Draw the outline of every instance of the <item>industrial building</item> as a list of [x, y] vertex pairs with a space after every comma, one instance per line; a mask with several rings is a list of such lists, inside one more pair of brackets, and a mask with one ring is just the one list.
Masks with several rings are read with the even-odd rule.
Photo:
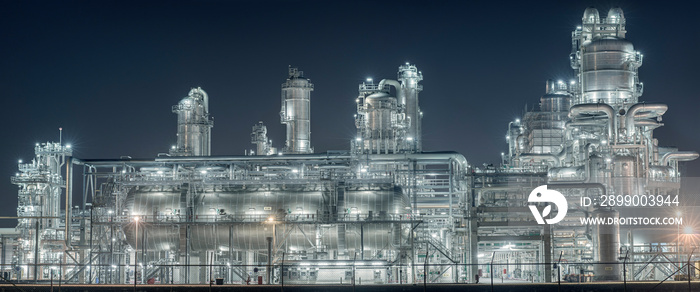
[[[281, 87], [280, 122], [286, 126], [285, 146], [274, 147], [262, 121], [252, 126], [251, 150], [240, 156], [210, 156], [212, 120], [209, 114], [209, 97], [203, 89], [195, 88], [171, 109], [178, 116], [177, 141], [168, 154], [149, 159], [125, 157], [106, 159], [82, 159], [73, 156], [70, 145], [52, 142], [36, 144], [34, 160], [19, 163], [19, 172], [10, 180], [19, 187], [18, 225], [15, 233], [2, 234], [2, 258], [7, 278], [23, 281], [47, 281], [54, 278], [73, 283], [146, 283], [151, 279], [163, 283], [207, 283], [217, 277], [228, 283], [243, 284], [259, 277], [263, 283], [341, 283], [360, 277], [367, 283], [470, 283], [476, 274], [492, 276], [502, 269], [509, 279], [544, 282], [556, 280], [554, 262], [568, 274], [591, 275], [590, 280], [621, 280], [622, 261], [632, 262], [627, 279], [658, 279], [671, 274], [672, 261], [681, 261], [679, 242], [636, 242], [634, 230], [621, 235], [620, 225], [581, 224], [583, 218], [621, 218], [614, 204], [583, 205], [584, 198], [650, 197], [677, 202], [680, 186], [679, 162], [697, 159], [698, 153], [661, 146], [653, 134], [668, 106], [642, 102], [643, 85], [637, 74], [644, 58], [625, 37], [625, 16], [620, 8], [611, 8], [605, 18], [594, 8], [587, 8], [580, 25], [572, 33], [572, 49], [569, 61], [577, 79], [570, 81], [548, 81], [538, 106], [506, 126], [507, 151], [502, 153], [500, 166], [474, 166], [457, 152], [431, 152], [423, 150], [422, 119], [419, 98], [423, 73], [412, 63], [399, 66], [396, 79], [368, 80], [359, 85], [355, 123], [357, 131], [347, 150], [315, 153], [311, 136], [311, 95], [315, 85], [296, 68], [290, 67], [288, 77]], [[533, 209], [550, 219], [552, 207], [528, 205], [529, 196], [541, 184], [562, 193], [568, 202], [565, 218], [556, 224], [538, 224]], [[83, 187], [74, 187], [72, 175], [82, 177]], [[75, 190], [82, 192], [82, 201], [73, 202]]]

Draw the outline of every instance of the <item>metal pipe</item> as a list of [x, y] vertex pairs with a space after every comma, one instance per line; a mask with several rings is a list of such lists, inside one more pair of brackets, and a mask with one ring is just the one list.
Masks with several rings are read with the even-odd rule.
[[557, 183], [548, 183], [548, 188], [555, 189], [574, 189], [578, 188], [583, 189], [591, 189], [596, 188], [601, 190], [601, 195], [604, 196], [607, 194], [605, 185], [604, 185], [600, 183], [565, 183], [561, 184]]
[[[667, 110], [668, 106], [664, 104], [649, 104], [639, 103], [630, 107], [627, 112], [625, 118], [626, 134], [629, 136], [633, 136], [635, 131], [635, 119], [640, 118], [651, 118], [663, 115]], [[650, 113], [651, 115], [647, 114]]]
[[202, 91], [200, 87], [199, 89], [200, 89], [199, 91], [202, 96], [203, 100], [204, 112], [204, 114], [208, 114], [209, 112], [209, 104], [208, 95], [203, 89]]
[[397, 99], [401, 93], [400, 94], [401, 85], [398, 81], [389, 79], [383, 79], [379, 82], [378, 86], [378, 90], [383, 90], [386, 85], [389, 85], [394, 87], [396, 91]]
[[669, 160], [682, 161], [691, 161], [696, 159], [700, 156], [697, 152], [691, 151], [673, 151], [675, 152], [670, 152], [663, 155], [659, 163], [663, 166], [667, 164]]
[[579, 115], [584, 114], [602, 113], [606, 114], [609, 120], [608, 123], [608, 138], [616, 142], [615, 114], [614, 109], [610, 105], [601, 103], [599, 104], [580, 104], [572, 106], [569, 113], [569, 118], [575, 120]]
[[72, 176], [71, 178], [73, 168], [72, 157], [68, 156], [67, 158], [66, 167], [66, 188], [65, 211], [65, 227], [64, 225], [65, 239], [64, 237], [66, 247], [71, 247], [70, 240], [70, 227], [71, 223], [72, 187]]
[[551, 161], [554, 165], [552, 166], [558, 167], [560, 164], [559, 158], [556, 156], [552, 154], [541, 154], [531, 153], [527, 153], [525, 154], [521, 154], [519, 157], [521, 164], [525, 160], [529, 159], [534, 160], [540, 160]]

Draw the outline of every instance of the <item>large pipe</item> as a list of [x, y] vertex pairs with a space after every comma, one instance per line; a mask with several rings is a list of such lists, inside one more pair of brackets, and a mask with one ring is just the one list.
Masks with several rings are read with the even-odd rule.
[[401, 103], [401, 99], [400, 95], [402, 95], [401, 90], [401, 85], [398, 81], [389, 79], [383, 79], [378, 83], [378, 88], [379, 90], [383, 90], [386, 85], [389, 85], [394, 87], [396, 92], [397, 98]]
[[600, 183], [548, 183], [547, 185], [549, 189], [582, 189], [586, 190], [591, 189], [599, 189], [601, 192], [601, 196], [605, 196], [607, 193], [606, 186]]
[[691, 151], [677, 151], [673, 152], [670, 152], [663, 155], [659, 163], [663, 166], [667, 164], [669, 160], [684, 161], [691, 161], [696, 159], [700, 156], [697, 152]]
[[560, 164], [558, 157], [552, 154], [542, 154], [526, 153], [528, 154], [523, 154], [519, 156], [520, 162], [523, 163], [523, 161], [528, 159], [535, 160], [541, 160], [548, 161], [552, 162], [552, 163], [554, 167], [558, 167]]
[[659, 122], [654, 119], [639, 119], [634, 121], [635, 125], [635, 126], [639, 126], [650, 127], [650, 128], [655, 129], [664, 125], [664, 124]]
[[625, 121], [626, 131], [628, 136], [634, 135], [635, 129], [635, 119], [642, 118], [652, 118], [663, 115], [667, 110], [668, 106], [664, 104], [649, 104], [639, 103], [634, 105], [629, 108], [626, 114]]
[[569, 113], [569, 118], [575, 120], [580, 114], [584, 114], [602, 113], [606, 114], [609, 120], [608, 123], [608, 139], [611, 139], [612, 141], [616, 141], [615, 120], [615, 113], [613, 108], [609, 105], [600, 103], [601, 104], [580, 104], [572, 106]]

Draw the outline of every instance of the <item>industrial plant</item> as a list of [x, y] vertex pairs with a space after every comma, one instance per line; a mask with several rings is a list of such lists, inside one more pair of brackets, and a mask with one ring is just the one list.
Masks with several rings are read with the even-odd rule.
[[[166, 153], [150, 159], [136, 159], [127, 156], [103, 159], [74, 158], [71, 146], [60, 141], [35, 144], [35, 158], [19, 163], [18, 173], [10, 181], [18, 187], [17, 232], [1, 236], [4, 278], [27, 282], [42, 282], [54, 279], [67, 283], [171, 283], [204, 284], [216, 279], [228, 284], [343, 284], [358, 279], [371, 284], [470, 283], [478, 276], [521, 281], [551, 282], [564, 275], [577, 276], [576, 281], [610, 281], [663, 279], [674, 274], [676, 262], [687, 260], [688, 245], [675, 240], [651, 241], [637, 235], [645, 226], [620, 231], [631, 216], [622, 210], [631, 206], [678, 206], [680, 191], [679, 163], [699, 158], [697, 153], [665, 146], [653, 136], [668, 108], [665, 104], [643, 102], [643, 85], [637, 73], [644, 59], [626, 36], [624, 11], [612, 7], [603, 18], [595, 8], [588, 8], [572, 34], [570, 61], [575, 80], [548, 81], [537, 108], [528, 108], [521, 117], [503, 126], [506, 144], [498, 165], [472, 165], [458, 152], [433, 152], [423, 148], [421, 95], [423, 74], [412, 62], [399, 65], [396, 79], [367, 80], [358, 85], [355, 120], [356, 134], [345, 151], [314, 152], [311, 130], [311, 108], [314, 85], [299, 69], [290, 66], [281, 86], [280, 123], [287, 127], [284, 145], [273, 145], [264, 120], [252, 125], [250, 151], [226, 156], [211, 156], [212, 120], [207, 92], [195, 87], [170, 109], [177, 115], [176, 144]], [[552, 193], [564, 195], [560, 201], [543, 198]], [[592, 224], [593, 220], [613, 220], [616, 224]], [[676, 232], [677, 225], [653, 226]]]

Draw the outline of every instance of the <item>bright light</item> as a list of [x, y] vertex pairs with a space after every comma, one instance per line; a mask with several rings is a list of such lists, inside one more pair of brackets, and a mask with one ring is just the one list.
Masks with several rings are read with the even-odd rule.
[[134, 219], [134, 221], [138, 222], [140, 219], [138, 216], [135, 216]]
[[405, 138], [408, 140], [406, 141], [413, 141], [413, 139], [414, 138], [410, 137]]
[[558, 80], [557, 83], [562, 84], [563, 84], [563, 81], [562, 80]]
[[367, 82], [371, 82], [374, 80], [371, 78], [367, 78], [366, 80]]
[[367, 172], [367, 169], [363, 168], [360, 170], [360, 172], [365, 173]]
[[607, 158], [604, 160], [608, 163], [612, 162], [612, 159], [608, 158]]
[[67, 143], [66, 148], [71, 148], [71, 146], [72, 145], [68, 144]]
[[161, 170], [157, 171], [157, 174], [163, 174], [163, 171], [159, 171]]
[[384, 263], [380, 262], [372, 262], [372, 265], [379, 266], [377, 265], [381, 265]]
[[126, 173], [126, 170], [122, 170], [122, 173]]
[[506, 138], [508, 141], [510, 138], [510, 136], [507, 135]]
[[177, 146], [173, 145], [172, 144], [171, 149], [176, 149], [176, 147]]
[[684, 226], [683, 231], [684, 234], [693, 234], [694, 232], [693, 227], [691, 226]]
[[607, 144], [607, 140], [602, 140], [601, 143], [602, 145], [606, 145]]
[[520, 123], [520, 119], [516, 119], [515, 121], [516, 123]]
[[274, 222], [274, 217], [269, 217], [268, 220], [270, 222]]
[[20, 159], [19, 161], [18, 159], [18, 163], [22, 163], [24, 162]]
[[208, 172], [205, 170], [200, 171], [201, 174], [205, 174]]
[[357, 136], [356, 141], [362, 141], [362, 138], [358, 137]]
[[294, 173], [298, 173], [299, 172], [298, 169], [293, 169], [292, 172]]

